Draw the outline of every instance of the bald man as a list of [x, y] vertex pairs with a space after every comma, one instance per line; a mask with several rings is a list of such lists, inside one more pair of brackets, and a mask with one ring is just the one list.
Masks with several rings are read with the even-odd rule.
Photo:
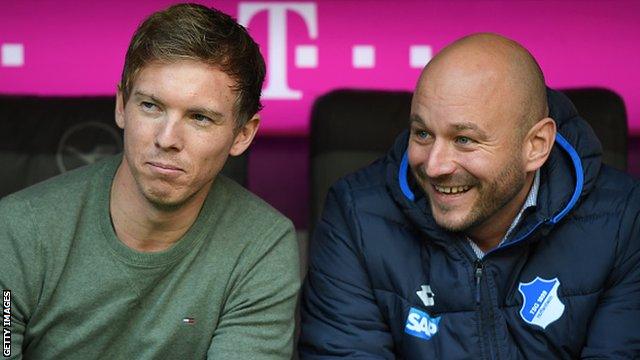
[[413, 96], [409, 130], [400, 135], [390, 153], [368, 167], [337, 182], [329, 192], [322, 218], [312, 241], [309, 270], [303, 295], [300, 355], [304, 360], [341, 357], [369, 359], [511, 359], [640, 358], [640, 183], [601, 163], [601, 145], [565, 95], [547, 89], [539, 66], [527, 50], [515, 42], [493, 34], [476, 34], [459, 40], [442, 50], [422, 72]]

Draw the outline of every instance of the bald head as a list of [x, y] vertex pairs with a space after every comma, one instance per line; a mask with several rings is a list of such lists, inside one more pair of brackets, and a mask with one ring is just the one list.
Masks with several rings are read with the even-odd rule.
[[449, 94], [462, 95], [471, 98], [480, 98], [483, 103], [495, 102], [500, 105], [502, 112], [506, 111], [514, 122], [512, 125], [519, 129], [521, 134], [525, 133], [538, 121], [548, 116], [546, 89], [542, 72], [538, 64], [528, 51], [516, 42], [495, 34], [482, 33], [468, 36], [458, 40], [445, 48], [430, 61], [421, 74], [416, 92], [437, 91], [429, 96], [445, 96]]

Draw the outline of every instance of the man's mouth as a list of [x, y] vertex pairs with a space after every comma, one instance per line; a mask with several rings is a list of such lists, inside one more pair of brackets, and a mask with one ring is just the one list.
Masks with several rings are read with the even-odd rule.
[[468, 190], [472, 188], [473, 187], [468, 185], [458, 186], [442, 186], [433, 184], [433, 188], [439, 193], [446, 194], [454, 195], [452, 194], [459, 194], [467, 192]]
[[174, 165], [166, 163], [158, 162], [149, 162], [147, 163], [154, 167], [162, 170], [171, 171], [184, 171], [183, 169]]

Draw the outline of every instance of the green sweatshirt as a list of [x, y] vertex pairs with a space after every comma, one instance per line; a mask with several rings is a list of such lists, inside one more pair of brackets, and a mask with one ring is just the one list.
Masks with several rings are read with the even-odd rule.
[[[10, 330], [11, 359], [290, 359], [293, 345], [294, 310], [300, 282], [297, 244], [291, 222], [261, 200], [227, 178], [218, 175], [195, 223], [177, 243], [165, 251], [150, 253], [138, 252], [124, 245], [115, 235], [109, 212], [109, 191], [120, 156], [63, 175], [4, 198], [0, 202], [0, 288], [10, 290], [10, 326], [2, 328]], [[3, 301], [5, 316], [8, 303]]]

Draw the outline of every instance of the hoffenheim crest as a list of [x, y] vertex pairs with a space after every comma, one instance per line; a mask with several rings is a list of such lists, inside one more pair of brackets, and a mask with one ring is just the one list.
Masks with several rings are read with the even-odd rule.
[[544, 329], [550, 324], [560, 318], [564, 312], [565, 306], [560, 300], [557, 293], [561, 282], [556, 278], [550, 280], [546, 280], [536, 276], [534, 280], [528, 283], [520, 283], [518, 289], [523, 297], [523, 304], [520, 311], [520, 315], [524, 321], [530, 324], [539, 326]]

